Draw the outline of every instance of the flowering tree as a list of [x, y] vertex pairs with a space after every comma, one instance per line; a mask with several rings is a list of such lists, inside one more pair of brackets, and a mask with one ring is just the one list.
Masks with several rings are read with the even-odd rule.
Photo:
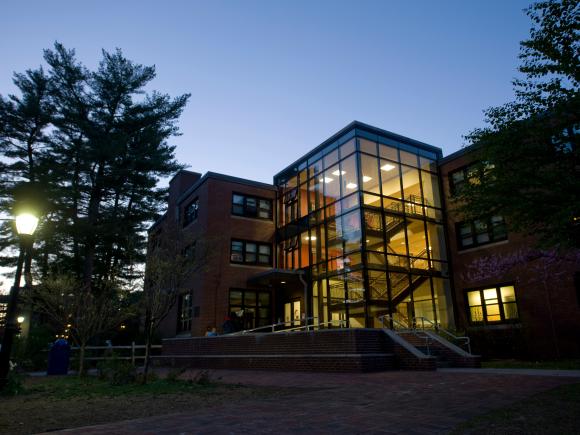
[[569, 268], [561, 267], [565, 264], [572, 266], [580, 265], [580, 250], [562, 251], [555, 248], [546, 250], [527, 248], [503, 255], [496, 255], [477, 258], [469, 264], [462, 276], [463, 281], [476, 283], [491, 279], [500, 279], [509, 274], [515, 277], [517, 282], [540, 282], [544, 290], [546, 301], [555, 353], [558, 358], [560, 354], [558, 343], [556, 327], [553, 314], [553, 293], [552, 288], [561, 281], [564, 275], [568, 273]]

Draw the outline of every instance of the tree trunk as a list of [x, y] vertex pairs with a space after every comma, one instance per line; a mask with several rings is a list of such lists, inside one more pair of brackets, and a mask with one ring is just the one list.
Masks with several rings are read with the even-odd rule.
[[146, 315], [145, 328], [145, 351], [144, 366], [142, 382], [143, 384], [147, 384], [147, 380], [150, 363], [151, 344], [152, 332], [152, 323], [151, 314], [149, 310]]
[[79, 354], [79, 365], [78, 376], [79, 378], [83, 376], [85, 371], [84, 363], [85, 359], [85, 351], [86, 343], [82, 342], [80, 345]]

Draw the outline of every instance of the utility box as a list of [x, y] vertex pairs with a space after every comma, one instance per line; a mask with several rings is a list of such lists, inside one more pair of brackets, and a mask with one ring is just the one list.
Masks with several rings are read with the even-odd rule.
[[70, 346], [66, 340], [62, 339], [59, 339], [54, 342], [49, 351], [47, 375], [67, 375], [69, 366], [70, 358]]

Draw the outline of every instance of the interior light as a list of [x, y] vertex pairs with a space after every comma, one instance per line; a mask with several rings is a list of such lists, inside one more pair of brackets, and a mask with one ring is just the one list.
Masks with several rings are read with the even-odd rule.
[[320, 182], [329, 183], [333, 181], [333, 178], [328, 177], [324, 177], [319, 179]]
[[22, 324], [23, 323], [25, 319], [24, 316], [18, 316], [17, 318], [17, 322], [20, 324]]
[[386, 171], [390, 171], [396, 168], [394, 167], [396, 166], [386, 163], [388, 164], [384, 164], [386, 165], [381, 166], [381, 170]]
[[304, 240], [316, 240], [316, 236], [306, 236], [305, 235]]
[[364, 183], [365, 183], [372, 180], [372, 177], [366, 176], [364, 174], [362, 178], [363, 182]]
[[286, 281], [281, 281], [281, 284], [286, 284]]
[[16, 216], [16, 227], [18, 235], [32, 235], [36, 229], [38, 224], [39, 218], [30, 213], [23, 213]]
[[347, 174], [346, 173], [346, 171], [342, 170], [338, 171], [340, 170], [336, 170], [331, 173], [336, 176]]
[[348, 183], [346, 186], [347, 189], [355, 189], [357, 186], [357, 184], [353, 183]]

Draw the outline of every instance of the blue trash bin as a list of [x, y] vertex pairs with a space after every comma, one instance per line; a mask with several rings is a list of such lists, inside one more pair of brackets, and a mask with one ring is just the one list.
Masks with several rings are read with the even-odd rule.
[[55, 341], [51, 347], [49, 351], [47, 375], [64, 375], [68, 374], [68, 371], [70, 359], [70, 346], [67, 341], [61, 338]]

